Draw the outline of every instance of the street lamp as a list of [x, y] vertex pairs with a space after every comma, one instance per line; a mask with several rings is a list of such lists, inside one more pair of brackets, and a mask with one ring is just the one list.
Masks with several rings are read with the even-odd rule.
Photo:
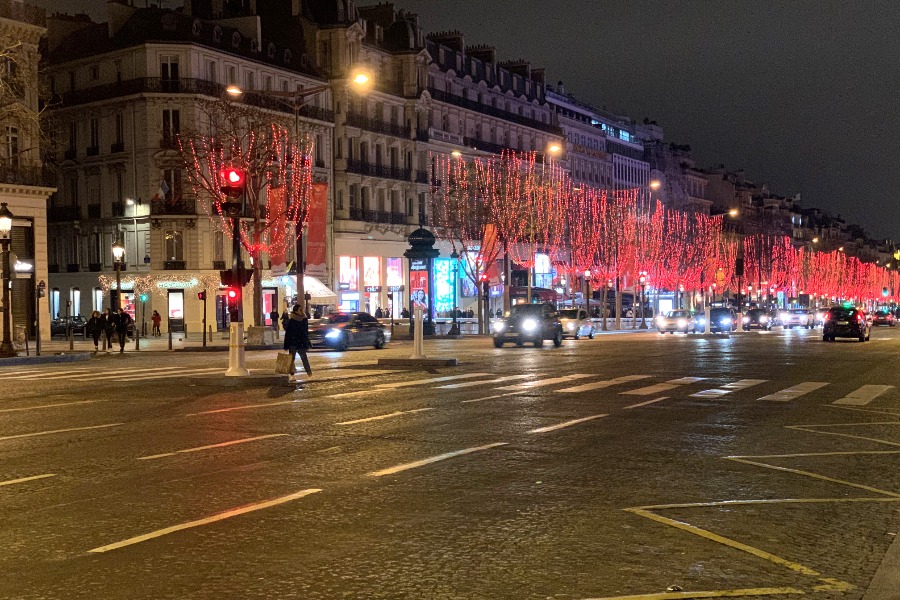
[[112, 246], [112, 252], [114, 260], [114, 267], [116, 275], [116, 305], [111, 307], [114, 314], [118, 312], [118, 309], [122, 306], [121, 297], [121, 270], [122, 260], [124, 256], [125, 248], [121, 240], [121, 233], [117, 232], [116, 239]]
[[591, 294], [592, 296], [591, 287], [591, 270], [584, 270], [584, 280], [586, 288], [585, 302], [586, 304], [586, 310], [589, 320], [592, 316], [590, 306]]
[[10, 284], [10, 274], [11, 270], [10, 259], [11, 233], [13, 215], [5, 202], [0, 204], [0, 242], [2, 253], [2, 274], [3, 328], [2, 343], [0, 343], [0, 357], [6, 358], [18, 356], [11, 339], [11, 311], [9, 290]]
[[641, 320], [640, 329], [647, 329], [645, 318], [645, 299], [646, 277], [646, 273], [642, 272], [639, 278], [639, 282], [641, 286]]
[[454, 283], [454, 306], [452, 312], [452, 325], [448, 335], [459, 335], [460, 332], [457, 315], [459, 309], [458, 306], [458, 300], [457, 296], [458, 288], [456, 275], [458, 272], [458, 265], [459, 255], [455, 248], [454, 248], [450, 256], [453, 261], [454, 275], [453, 279]]
[[[236, 85], [230, 85], [225, 88], [226, 93], [233, 97], [238, 98], [246, 92], [274, 99], [292, 109], [294, 117], [293, 137], [299, 144], [300, 122], [300, 111], [309, 101], [319, 94], [332, 89], [337, 85], [344, 83], [358, 94], [363, 95], [370, 91], [374, 83], [374, 78], [370, 70], [360, 66], [352, 69], [349, 76], [344, 79], [294, 92], [261, 90], [244, 90]], [[305, 313], [309, 310], [308, 301], [311, 297], [305, 292], [304, 278], [305, 264], [303, 246], [303, 223], [298, 212], [298, 216], [295, 226], [296, 247], [295, 254], [297, 304], [303, 301]]]

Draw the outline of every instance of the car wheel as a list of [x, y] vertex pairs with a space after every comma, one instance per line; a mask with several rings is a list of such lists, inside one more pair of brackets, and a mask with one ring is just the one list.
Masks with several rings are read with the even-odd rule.
[[861, 342], [865, 342], [867, 338], [864, 334], [862, 335], [860, 335], [858, 339]]
[[562, 337], [561, 332], [557, 332], [556, 336], [554, 337], [553, 342], [554, 346], [557, 347], [561, 346], [562, 342]]
[[374, 344], [374, 348], [377, 349], [381, 349], [384, 347], [385, 343], [385, 338], [383, 333], [379, 333], [376, 337]]
[[516, 341], [516, 345], [519, 347], [522, 347], [524, 344], [524, 342], [520, 341]]
[[594, 330], [593, 327], [590, 331], [589, 335], [589, 339], [593, 339], [594, 337]]
[[346, 334], [343, 334], [335, 346], [335, 350], [339, 352], [344, 352], [348, 350], [349, 344]]
[[832, 341], [829, 335], [823, 335], [823, 340], [824, 342], [828, 342]]
[[503, 344], [503, 341], [499, 339], [494, 339], [493, 342], [494, 347], [497, 348], [502, 348]]
[[577, 333], [574, 336], [574, 340], [579, 340], [581, 336], [579, 335], [581, 334]]
[[543, 346], [544, 341], [542, 336], [540, 336], [534, 340], [534, 346], [535, 348], [539, 348]]

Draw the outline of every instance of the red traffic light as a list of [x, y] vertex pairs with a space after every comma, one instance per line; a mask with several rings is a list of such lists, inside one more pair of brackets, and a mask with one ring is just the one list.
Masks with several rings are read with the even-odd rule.
[[231, 288], [227, 290], [227, 295], [229, 299], [235, 299], [237, 296], [237, 290]]
[[198, 300], [206, 300], [206, 294], [205, 289], [204, 291], [198, 292], [197, 297], [198, 295]]
[[243, 170], [232, 168], [225, 168], [220, 173], [220, 178], [223, 183], [219, 190], [227, 196], [235, 198], [240, 197], [243, 193], [246, 181], [245, 174]]

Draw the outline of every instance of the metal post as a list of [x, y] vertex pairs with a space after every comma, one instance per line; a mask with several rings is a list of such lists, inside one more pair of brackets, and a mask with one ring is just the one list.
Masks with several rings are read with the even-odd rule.
[[646, 284], [642, 284], [641, 287], [641, 322], [640, 329], [647, 329], [645, 318], [645, 294]]
[[204, 349], [207, 347], [206, 333], [207, 327], [207, 292], [204, 288], [203, 303], [203, 325], [201, 331], [203, 335], [203, 343], [202, 345]]
[[[69, 343], [69, 349], [70, 351], [74, 350], [74, 336], [72, 328], [71, 317], [71, 301], [67, 299], [66, 304], [66, 316], [67, 324], [66, 328], [67, 336]], [[4, 284], [4, 295], [8, 294], [8, 282]]]
[[40, 300], [43, 280], [41, 281], [35, 289], [35, 317], [36, 339], [36, 356], [41, 356], [41, 342], [40, 319]]
[[141, 334], [140, 329], [135, 321], [133, 325], [134, 336], [135, 340], [135, 351], [140, 351], [139, 343]]
[[10, 330], [11, 328], [11, 311], [9, 291], [10, 280], [9, 249], [11, 240], [7, 239], [2, 239], [2, 284], [3, 288], [2, 292], [3, 306], [3, 331], [2, 344], [0, 344], [0, 357], [13, 357], [17, 355], [11, 340]]
[[[244, 331], [242, 314], [243, 290], [241, 285], [241, 292], [238, 296], [240, 302], [235, 302], [231, 309], [231, 319], [229, 337], [229, 366], [225, 373], [226, 376], [248, 376], [249, 372], [245, 366], [244, 341]], [[232, 215], [232, 272], [234, 285], [240, 286], [240, 267], [241, 251], [240, 236], [240, 213]], [[298, 263], [298, 286], [302, 281], [302, 269]]]
[[167, 323], [168, 349], [171, 350], [173, 349], [173, 341], [171, 323], [171, 317], [167, 318]]

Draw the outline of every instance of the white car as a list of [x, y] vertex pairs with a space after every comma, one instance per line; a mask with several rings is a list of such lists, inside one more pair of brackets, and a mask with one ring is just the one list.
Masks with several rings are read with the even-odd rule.
[[559, 310], [559, 319], [562, 325], [564, 337], [571, 337], [577, 340], [583, 336], [593, 339], [595, 331], [593, 323], [584, 309], [576, 308], [564, 308]]

